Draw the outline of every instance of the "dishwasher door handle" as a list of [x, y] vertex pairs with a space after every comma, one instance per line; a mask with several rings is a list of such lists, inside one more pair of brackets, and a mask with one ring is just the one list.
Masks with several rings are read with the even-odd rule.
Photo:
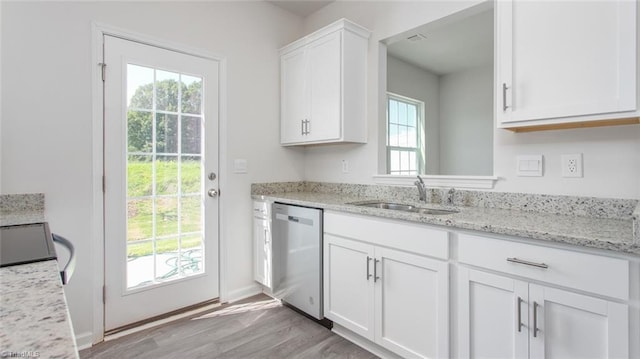
[[300, 220], [296, 217], [292, 216], [288, 216], [288, 220], [294, 222], [298, 223]]
[[67, 239], [61, 236], [52, 233], [52, 238], [54, 242], [58, 243], [68, 249], [69, 253], [69, 259], [62, 272], [60, 272], [62, 283], [64, 285], [68, 284], [74, 272], [76, 264], [76, 259], [75, 250], [73, 244]]

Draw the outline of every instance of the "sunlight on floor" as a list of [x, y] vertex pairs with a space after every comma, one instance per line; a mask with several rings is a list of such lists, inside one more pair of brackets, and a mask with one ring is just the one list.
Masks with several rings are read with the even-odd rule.
[[274, 299], [269, 300], [254, 302], [243, 304], [231, 305], [228, 307], [209, 313], [203, 315], [192, 319], [193, 320], [197, 320], [217, 317], [230, 315], [248, 312], [255, 311], [265, 310], [283, 306], [279, 301]]

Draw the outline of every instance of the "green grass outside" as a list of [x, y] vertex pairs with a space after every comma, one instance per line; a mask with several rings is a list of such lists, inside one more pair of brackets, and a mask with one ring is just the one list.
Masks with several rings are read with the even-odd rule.
[[[202, 231], [201, 218], [201, 196], [178, 196], [178, 161], [174, 158], [163, 158], [156, 161], [156, 194], [171, 196], [156, 199], [156, 236], [178, 236], [178, 222], [181, 227], [181, 233]], [[127, 201], [127, 215], [128, 219], [127, 238], [129, 242], [128, 256], [139, 256], [153, 253], [152, 242], [138, 243], [130, 243], [135, 241], [152, 238], [153, 234], [153, 199], [137, 199]], [[152, 162], [137, 160], [131, 157], [128, 164], [128, 197], [135, 197], [150, 196], [152, 192]], [[181, 162], [181, 179], [182, 193], [199, 193], [201, 189], [201, 170], [199, 161], [187, 159]], [[157, 240], [157, 253], [177, 250], [177, 240]], [[192, 248], [200, 245], [200, 237], [183, 237], [182, 242], [182, 248]], [[182, 214], [178, 217], [178, 204], [180, 200]]]
[[[127, 249], [127, 257], [129, 258], [150, 255], [153, 253], [153, 246], [152, 242], [144, 242], [142, 243], [129, 243]], [[178, 240], [176, 237], [175, 239], [159, 240], [156, 243], [156, 252], [157, 254], [172, 252], [177, 252], [178, 248]], [[188, 249], [200, 247], [202, 243], [201, 236], [192, 236], [190, 237], [185, 237], [181, 239], [181, 245], [183, 251]]]

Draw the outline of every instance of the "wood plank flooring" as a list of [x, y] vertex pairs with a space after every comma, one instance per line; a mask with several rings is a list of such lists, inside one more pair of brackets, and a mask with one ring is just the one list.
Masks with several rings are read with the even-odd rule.
[[126, 359], [131, 358], [167, 359], [182, 358], [344, 358], [361, 359], [378, 358], [371, 353], [334, 334], [329, 330], [265, 295], [258, 295], [237, 303], [216, 308], [209, 312], [202, 313], [95, 345], [91, 348], [80, 351], [80, 358], [110, 358]]

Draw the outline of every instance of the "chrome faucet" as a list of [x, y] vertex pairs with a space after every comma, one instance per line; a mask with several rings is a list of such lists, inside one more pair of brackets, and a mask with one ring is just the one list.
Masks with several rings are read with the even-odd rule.
[[417, 186], [419, 194], [419, 201], [426, 202], [426, 187], [421, 177], [419, 175], [417, 176], [418, 180], [413, 183]]
[[447, 203], [448, 205], [452, 205], [454, 204], [455, 196], [455, 188], [452, 187], [447, 193]]

